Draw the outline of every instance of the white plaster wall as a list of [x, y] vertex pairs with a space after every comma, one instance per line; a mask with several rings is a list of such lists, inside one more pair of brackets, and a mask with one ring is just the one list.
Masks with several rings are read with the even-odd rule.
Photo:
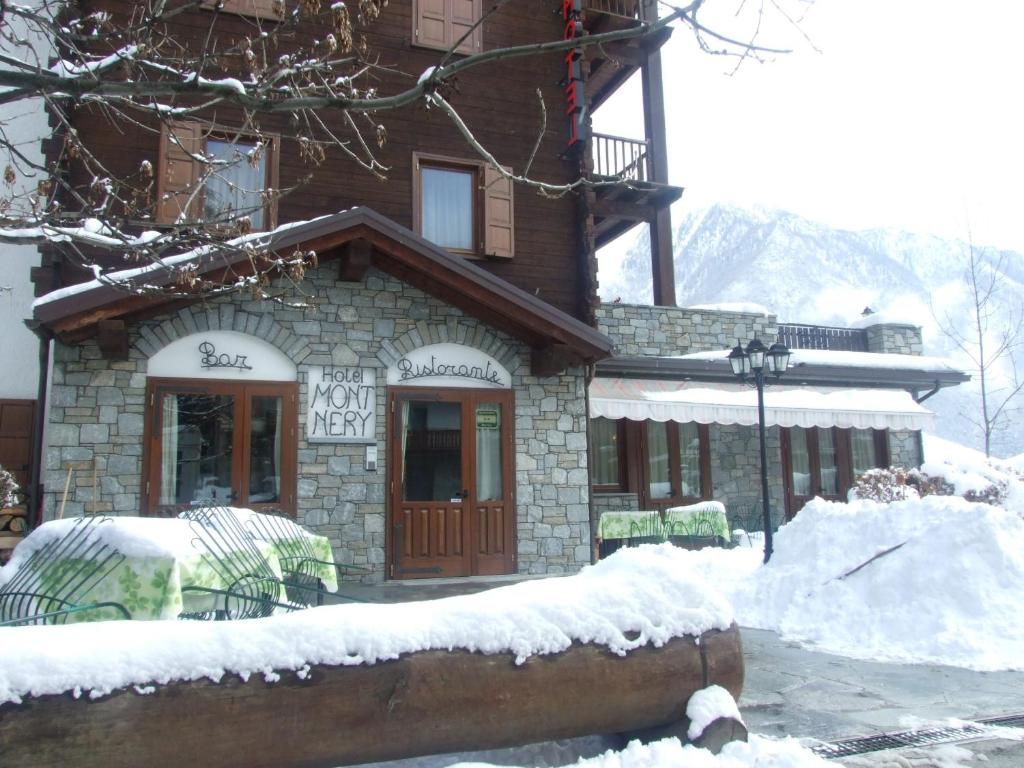
[[[38, 383], [38, 338], [24, 326], [24, 320], [30, 316], [34, 290], [30, 280], [30, 269], [40, 263], [36, 246], [0, 245], [0, 398], [36, 399]], [[33, 162], [42, 162], [40, 141], [50, 132], [42, 101], [34, 99], [0, 106], [0, 127], [6, 140]], [[40, 179], [13, 161], [7, 148], [0, 148], [0, 175], [9, 164], [16, 169], [16, 181], [12, 191], [18, 193], [35, 189]], [[19, 46], [15, 51], [4, 50], [22, 60], [34, 59], [44, 66], [48, 63], [50, 52], [45, 42], [29, 36], [25, 29], [13, 30], [31, 43], [31, 50]], [[0, 193], [6, 198], [11, 188], [0, 182]], [[4, 23], [13, 26], [19, 23], [15, 17], [9, 17]]]

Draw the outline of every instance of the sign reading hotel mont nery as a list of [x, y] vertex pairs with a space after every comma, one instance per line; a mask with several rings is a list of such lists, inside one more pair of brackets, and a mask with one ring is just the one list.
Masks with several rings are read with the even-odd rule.
[[308, 366], [307, 439], [311, 442], [376, 443], [376, 371], [370, 367]]

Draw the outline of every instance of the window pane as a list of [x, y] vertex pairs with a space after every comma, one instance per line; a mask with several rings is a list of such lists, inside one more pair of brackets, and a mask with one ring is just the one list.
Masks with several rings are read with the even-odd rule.
[[698, 425], [692, 422], [678, 425], [682, 484], [682, 495], [686, 497], [700, 497], [702, 493], [700, 463], [700, 441]]
[[252, 153], [256, 148], [256, 142], [230, 141], [209, 138], [206, 143], [206, 155], [214, 164], [212, 173], [204, 185], [204, 219], [208, 222], [224, 222], [247, 216], [250, 220], [255, 231], [265, 227], [263, 192], [266, 186], [266, 151], [259, 152], [258, 159], [253, 159]]
[[666, 498], [671, 495], [671, 484], [669, 466], [669, 455], [666, 423], [647, 421], [649, 475], [649, 494], [652, 499]]
[[818, 446], [821, 471], [821, 494], [826, 495], [838, 495], [838, 484], [837, 461], [835, 446], [834, 433], [832, 429], [818, 428]]
[[160, 504], [186, 504], [195, 501], [214, 500], [228, 502], [232, 499], [232, 481], [234, 398], [228, 395], [168, 394], [162, 399], [161, 466]]
[[501, 500], [502, 494], [501, 413], [501, 408], [499, 403], [481, 403], [476, 406], [476, 442], [477, 460], [476, 497], [478, 501], [492, 501]]
[[854, 477], [858, 477], [865, 472], [878, 466], [874, 432], [866, 429], [852, 429], [851, 435], [853, 470]]
[[403, 405], [402, 453], [403, 457], [403, 498], [412, 501], [447, 501], [464, 491], [462, 479], [461, 422], [461, 403], [405, 401]]
[[617, 422], [604, 418], [597, 418], [590, 421], [591, 437], [591, 450], [593, 466], [593, 483], [597, 485], [619, 485], [621, 481], [619, 458], [618, 427]]
[[470, 171], [423, 167], [421, 171], [422, 206], [422, 233], [424, 238], [442, 247], [464, 250], [474, 250], [473, 223], [473, 191], [475, 174]]
[[249, 501], [253, 503], [268, 503], [280, 501], [280, 479], [283, 408], [282, 397], [258, 396], [251, 399], [250, 441], [249, 452], [250, 461], [249, 484]]
[[797, 496], [811, 496], [810, 465], [807, 444], [806, 431], [801, 427], [793, 427], [790, 431], [790, 438], [793, 494]]

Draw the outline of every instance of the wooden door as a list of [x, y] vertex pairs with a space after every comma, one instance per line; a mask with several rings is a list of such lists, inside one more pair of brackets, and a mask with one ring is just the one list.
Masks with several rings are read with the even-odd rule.
[[431, 390], [395, 388], [389, 394], [390, 517], [389, 574], [392, 578], [419, 578], [511, 573], [515, 567], [514, 538], [515, 534], [512, 483], [512, 393], [504, 390]]
[[795, 427], [782, 430], [784, 485], [786, 500], [786, 519], [792, 519], [807, 502], [816, 497], [834, 501], [845, 500], [851, 481], [849, 435], [846, 429], [813, 427], [809, 428]]
[[30, 467], [32, 451], [35, 400], [24, 400], [2, 399], [0, 403], [0, 466], [12, 473], [17, 481], [23, 496], [28, 493], [30, 481]]

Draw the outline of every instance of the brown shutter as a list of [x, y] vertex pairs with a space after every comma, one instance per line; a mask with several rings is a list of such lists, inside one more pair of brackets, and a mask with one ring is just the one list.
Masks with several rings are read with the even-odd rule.
[[[451, 37], [448, 44], [452, 45], [471, 29], [481, 17], [481, 0], [449, 0], [451, 4]], [[481, 26], [477, 26], [456, 50], [460, 53], [471, 54], [481, 51]]]
[[513, 183], [488, 164], [484, 170], [484, 251], [485, 255], [506, 258], [511, 258], [514, 253], [514, 226]]
[[202, 150], [202, 125], [195, 122], [175, 122], [163, 126], [161, 137], [155, 217], [158, 224], [173, 224], [183, 220], [193, 220], [198, 217], [200, 197], [196, 190], [201, 174], [200, 164], [191, 157]]
[[445, 10], [448, 0], [414, 0], [414, 41], [418, 44], [443, 49], [448, 47], [452, 41], [445, 33], [449, 28]]

